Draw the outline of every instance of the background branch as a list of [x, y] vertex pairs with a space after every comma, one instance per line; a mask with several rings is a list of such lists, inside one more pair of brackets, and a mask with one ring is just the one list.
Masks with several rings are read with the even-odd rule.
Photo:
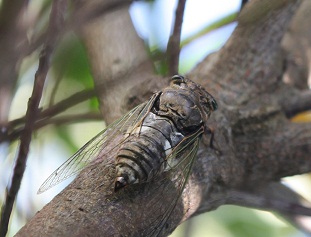
[[280, 212], [284, 214], [299, 215], [311, 216], [311, 209], [304, 206], [298, 204], [297, 200], [294, 202], [288, 202], [283, 200], [280, 197], [273, 199], [270, 194], [267, 196], [261, 195], [257, 193], [255, 194], [246, 193], [239, 191], [233, 190], [228, 192], [226, 203], [229, 204], [238, 205], [242, 206], [255, 208], [264, 209], [272, 211], [274, 210]]
[[28, 103], [28, 106], [25, 119], [25, 127], [20, 139], [20, 145], [12, 178], [11, 184], [8, 188], [3, 206], [1, 210], [0, 236], [5, 236], [7, 232], [10, 217], [15, 199], [19, 190], [22, 179], [26, 166], [27, 159], [33, 128], [36, 120], [38, 108], [42, 95], [44, 85], [49, 66], [50, 58], [57, 39], [53, 34], [62, 26], [64, 20], [63, 16], [67, 8], [67, 1], [60, 0], [54, 2], [52, 7], [50, 24], [49, 26], [50, 34], [39, 61], [39, 66], [35, 76], [33, 91]]
[[184, 11], [186, 3], [186, 0], [179, 0], [178, 3], [176, 10], [175, 16], [175, 20], [172, 34], [169, 39], [169, 41], [167, 47], [167, 51], [168, 71], [169, 75], [173, 75], [178, 74], [179, 57], [180, 51], [180, 41]]
[[[38, 112], [38, 117], [37, 115], [36, 123], [40, 122], [42, 120], [47, 120], [67, 110], [68, 109], [93, 97], [97, 95], [94, 89], [89, 89], [91, 90], [86, 90], [79, 92], [78, 92], [59, 102], [40, 112]], [[7, 141], [12, 141], [18, 138], [22, 130], [25, 123], [26, 118], [24, 117], [10, 121], [8, 125], [8, 129], [9, 133], [0, 137], [0, 142]], [[38, 126], [34, 125], [36, 130], [42, 126]], [[41, 110], [40, 108], [39, 111]]]
[[[78, 114], [72, 115], [62, 116], [55, 118], [48, 117], [37, 120], [33, 128], [33, 131], [35, 131], [46, 126], [51, 125], [60, 125], [72, 123], [76, 123], [90, 121], [95, 120], [102, 121], [102, 115], [99, 113], [86, 113], [82, 114]], [[24, 128], [16, 128], [14, 131], [6, 136], [6, 139], [11, 142], [20, 137], [24, 130]]]
[[[158, 84], [162, 82], [156, 81], [152, 82], [154, 78], [154, 70], [152, 62], [145, 49], [144, 43], [138, 36], [134, 28], [128, 11], [128, 7], [124, 7], [106, 14], [100, 17], [95, 21], [84, 26], [81, 31], [90, 61], [95, 84], [99, 96], [100, 106], [100, 110], [104, 119], [108, 124], [122, 116], [124, 112], [128, 109], [126, 104], [128, 100], [126, 97], [131, 89], [141, 85], [145, 82], [152, 84]], [[89, 6], [97, 3], [92, 3], [86, 2], [84, 8]], [[147, 95], [151, 96], [155, 87]], [[103, 1], [103, 3], [108, 5], [109, 1]], [[121, 41], [119, 39], [127, 39]], [[94, 37], [89, 37], [91, 35]]]
[[[12, 99], [12, 95], [18, 76], [19, 61], [22, 57], [23, 53], [27, 47], [26, 34], [26, 30], [28, 26], [24, 18], [25, 14], [25, 10], [28, 5], [28, 1], [5, 0], [1, 2], [0, 17], [0, 49], [1, 47], [0, 61], [0, 130], [5, 130], [6, 126], [7, 126], [8, 114], [11, 104]], [[17, 46], [12, 48], [11, 45]]]

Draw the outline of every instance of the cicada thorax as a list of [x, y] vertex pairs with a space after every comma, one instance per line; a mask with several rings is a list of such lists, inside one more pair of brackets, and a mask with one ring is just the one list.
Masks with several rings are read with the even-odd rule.
[[[144, 118], [125, 134], [126, 138], [120, 148], [116, 157], [116, 171], [115, 192], [127, 185], [135, 183], [145, 182], [153, 178], [155, 175], [174, 167], [179, 161], [179, 156], [182, 156], [183, 145], [190, 147], [194, 143], [194, 139], [198, 139], [203, 132], [206, 118], [210, 116], [211, 112], [217, 108], [215, 100], [203, 88], [196, 86], [195, 83], [180, 76], [173, 76], [171, 85], [153, 97], [152, 105]], [[206, 98], [207, 103], [201, 102], [202, 98]], [[174, 153], [179, 155], [171, 155]]]

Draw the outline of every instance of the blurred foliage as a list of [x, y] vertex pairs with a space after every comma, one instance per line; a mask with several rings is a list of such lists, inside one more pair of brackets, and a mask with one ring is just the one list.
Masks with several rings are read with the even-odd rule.
[[[186, 237], [185, 233], [190, 232], [192, 237], [204, 237], [209, 236], [214, 237], [218, 236], [225, 237], [279, 237], [293, 236], [297, 232], [294, 227], [287, 225], [285, 222], [281, 221], [268, 212], [228, 205], [230, 206], [222, 206], [215, 211], [205, 213], [190, 219], [191, 224], [190, 225], [186, 222], [179, 226], [176, 230], [170, 237]], [[185, 229], [190, 228], [190, 231]]]
[[[59, 44], [54, 54], [52, 65], [53, 74], [58, 76], [54, 79], [56, 82], [55, 87], [51, 93], [57, 91], [55, 101], [60, 101], [75, 93], [86, 89], [90, 89], [94, 87], [93, 78], [91, 74], [86, 52], [82, 42], [75, 34], [69, 33], [62, 40]], [[55, 126], [55, 131], [61, 140], [66, 143], [72, 153], [78, 150], [79, 148], [76, 143], [71, 139], [73, 139], [71, 127], [66, 125]], [[98, 111], [99, 104], [97, 97], [93, 97], [88, 100], [73, 107], [68, 111], [64, 112], [64, 114], [70, 114], [81, 113], [81, 111]], [[52, 98], [55, 95], [51, 95]]]
[[58, 47], [54, 54], [53, 60], [52, 65], [53, 63], [53, 70], [63, 75], [63, 79], [70, 80], [70, 83], [81, 83], [86, 88], [93, 88], [93, 83], [92, 76], [90, 72], [87, 55], [80, 39], [73, 34], [67, 34], [61, 42]]
[[203, 36], [213, 31], [214, 30], [218, 29], [235, 21], [237, 16], [237, 13], [232, 13], [218, 20], [211, 24], [206, 26], [198, 32], [185, 39], [181, 41], [181, 48], [185, 47], [186, 45]]
[[168, 66], [166, 62], [166, 52], [155, 46], [151, 48], [149, 52], [150, 52], [150, 57], [151, 57], [155, 67], [157, 74], [164, 76], [166, 76], [168, 72]]

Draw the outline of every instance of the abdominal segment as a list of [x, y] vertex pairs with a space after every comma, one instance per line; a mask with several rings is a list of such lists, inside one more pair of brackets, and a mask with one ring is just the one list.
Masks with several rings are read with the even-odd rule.
[[115, 191], [117, 191], [121, 188], [129, 184], [149, 181], [151, 179], [158, 173], [166, 169], [166, 157], [171, 153], [173, 148], [182, 141], [184, 137], [175, 127], [172, 121], [168, 118], [154, 114], [156, 113], [149, 112], [140, 127], [131, 132], [120, 148], [116, 158], [116, 170], [117, 174], [116, 176]]

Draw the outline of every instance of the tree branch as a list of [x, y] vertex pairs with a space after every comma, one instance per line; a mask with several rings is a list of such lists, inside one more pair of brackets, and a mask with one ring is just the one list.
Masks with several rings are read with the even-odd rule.
[[[84, 40], [92, 68], [92, 73], [94, 77], [95, 87], [98, 93], [100, 104], [100, 109], [104, 119], [108, 124], [119, 118], [126, 110], [126, 104], [128, 100], [126, 97], [131, 89], [136, 87], [140, 88], [144, 82], [151, 82], [151, 78], [154, 78], [153, 73], [153, 65], [145, 49], [144, 43], [138, 36], [134, 28], [128, 11], [128, 7], [124, 7], [112, 12], [111, 12], [84, 26], [81, 30], [81, 34]], [[89, 4], [94, 6], [92, 2], [87, 2], [84, 7], [88, 7]], [[102, 3], [106, 4], [110, 1], [105, 1]], [[149, 95], [150, 96], [154, 91], [151, 91]], [[90, 34], [94, 37], [89, 37]]]
[[311, 91], [309, 90], [308, 90], [300, 92], [296, 91], [289, 94], [283, 94], [283, 96], [280, 96], [280, 104], [285, 113], [288, 118], [290, 118], [298, 114], [299, 113], [304, 112], [308, 110], [311, 110]]
[[167, 51], [168, 71], [169, 75], [173, 75], [178, 74], [179, 59], [180, 49], [180, 41], [184, 11], [186, 3], [186, 0], [179, 0], [178, 3], [176, 10], [175, 17], [175, 21], [173, 30], [172, 34], [169, 39], [169, 41], [167, 47]]
[[293, 202], [288, 202], [279, 197], [275, 199], [272, 198], [270, 193], [268, 196], [261, 195], [257, 193], [256, 194], [252, 194], [234, 190], [229, 192], [228, 190], [226, 203], [236, 205], [261, 209], [280, 212], [284, 214], [299, 215], [311, 216], [311, 208], [308, 208], [299, 204], [299, 201]]
[[[256, 4], [247, 4], [241, 12], [238, 20], [239, 24], [226, 44], [213, 58], [213, 64], [209, 65], [209, 58], [207, 58], [193, 70], [189, 76], [209, 90], [215, 97], [221, 99], [224, 103], [228, 104], [244, 103], [247, 99], [268, 90], [274, 91], [277, 86], [281, 69], [279, 54], [281, 50], [280, 42], [288, 27], [291, 18], [287, 16], [294, 14], [301, 1], [283, 1], [279, 0], [271, 2], [272, 1], [264, 0]], [[217, 97], [220, 90], [222, 93], [222, 98]], [[227, 70], [231, 70], [231, 74], [227, 75]], [[204, 80], [206, 75], [208, 75], [208, 80]], [[266, 35], [273, 35], [273, 37], [266, 37]], [[276, 20], [279, 24], [273, 24]]]
[[76, 123], [95, 120], [100, 121], [102, 121], [102, 117], [100, 113], [81, 113], [83, 114], [78, 114], [63, 116], [55, 118], [46, 119], [38, 121], [35, 126], [36, 129], [41, 128], [48, 125], [59, 125]]

